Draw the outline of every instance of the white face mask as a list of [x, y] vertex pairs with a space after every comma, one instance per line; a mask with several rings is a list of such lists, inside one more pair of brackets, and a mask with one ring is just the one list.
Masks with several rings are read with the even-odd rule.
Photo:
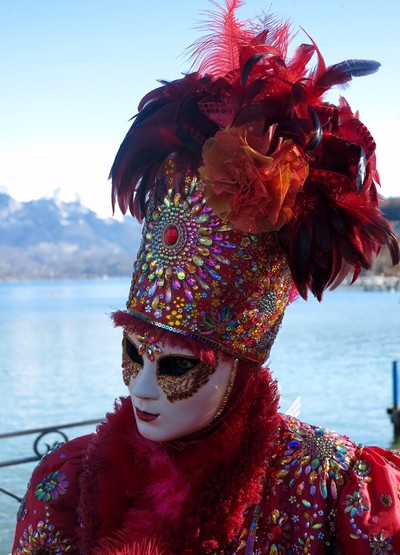
[[207, 426], [223, 408], [231, 390], [236, 372], [236, 364], [234, 359], [223, 353], [218, 353], [218, 362], [216, 368], [212, 368], [198, 359], [189, 349], [172, 347], [167, 340], [161, 346], [152, 344], [147, 339], [144, 347], [143, 337], [131, 333], [124, 336], [123, 355], [124, 381], [128, 386], [135, 414], [138, 429], [142, 436], [153, 441], [166, 442], [186, 436]]

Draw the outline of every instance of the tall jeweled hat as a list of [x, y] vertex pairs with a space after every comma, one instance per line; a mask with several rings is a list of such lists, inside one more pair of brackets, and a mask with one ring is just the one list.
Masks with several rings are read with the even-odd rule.
[[[198, 70], [172, 82], [165, 82], [141, 100], [139, 111], [118, 152], [112, 168], [113, 196], [125, 214], [127, 208], [140, 220], [144, 219], [143, 237], [135, 265], [127, 309], [132, 316], [174, 332], [199, 339], [235, 355], [261, 362], [267, 358], [287, 305], [296, 289], [305, 299], [309, 289], [319, 300], [327, 287], [336, 287], [352, 270], [354, 283], [362, 269], [370, 269], [374, 255], [387, 244], [394, 264], [400, 261], [399, 245], [392, 228], [379, 209], [374, 139], [342, 97], [338, 106], [322, 101], [330, 87], [376, 71], [380, 65], [375, 61], [349, 60], [327, 67], [315, 43], [300, 45], [288, 60], [289, 26], [265, 16], [256, 21], [239, 22], [234, 14], [241, 2], [228, 0], [207, 26], [212, 32], [192, 46]], [[316, 66], [309, 70], [308, 65], [314, 53], [318, 57]]]

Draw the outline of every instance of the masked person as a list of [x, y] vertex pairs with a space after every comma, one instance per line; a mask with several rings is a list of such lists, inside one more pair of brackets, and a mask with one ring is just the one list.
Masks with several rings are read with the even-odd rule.
[[[211, 34], [193, 46], [197, 71], [159, 87], [143, 99], [133, 123], [118, 152], [111, 172], [114, 200], [144, 223], [143, 238], [135, 264], [127, 309], [114, 314], [115, 324], [123, 328], [123, 378], [130, 391], [94, 434], [70, 441], [49, 453], [34, 472], [19, 513], [13, 555], [79, 553], [86, 555], [303, 554], [400, 554], [400, 456], [396, 453], [376, 447], [363, 447], [338, 434], [278, 413], [277, 387], [265, 365], [287, 304], [299, 294], [306, 299], [309, 290], [320, 300], [325, 289], [338, 284], [351, 272], [355, 281], [361, 269], [370, 269], [374, 254], [387, 245], [395, 265], [399, 260], [399, 246], [390, 225], [379, 210], [374, 140], [343, 98], [337, 106], [323, 101], [326, 90], [377, 70], [377, 62], [351, 60], [327, 67], [315, 43], [300, 45], [287, 60], [288, 26], [263, 17], [257, 22], [239, 22], [234, 15], [238, 2], [228, 2], [211, 23]], [[307, 69], [313, 54], [317, 57], [316, 68]]]

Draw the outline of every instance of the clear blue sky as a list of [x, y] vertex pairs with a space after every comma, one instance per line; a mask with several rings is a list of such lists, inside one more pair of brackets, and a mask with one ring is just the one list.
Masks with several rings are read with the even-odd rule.
[[[156, 79], [174, 79], [189, 68], [181, 54], [199, 35], [196, 26], [202, 12], [213, 7], [207, 0], [49, 0], [0, 0], [0, 185], [19, 201], [48, 195], [58, 188], [63, 199], [71, 199], [77, 192], [84, 204], [104, 214], [110, 214], [108, 172], [117, 149], [129, 126], [128, 120], [134, 115], [140, 98], [157, 84]], [[400, 5], [399, 0], [341, 0], [285, 0], [273, 1], [249, 0], [238, 12], [244, 19], [264, 11], [292, 19], [293, 28], [299, 30], [295, 43], [308, 41], [299, 27], [305, 28], [319, 46], [328, 64], [351, 58], [377, 59], [383, 66], [376, 75], [355, 79], [345, 91], [337, 91], [346, 97], [354, 110], [359, 108], [362, 119], [369, 127], [378, 142], [378, 160], [384, 196], [400, 196], [400, 180], [398, 171], [400, 122], [400, 43], [399, 39]]]

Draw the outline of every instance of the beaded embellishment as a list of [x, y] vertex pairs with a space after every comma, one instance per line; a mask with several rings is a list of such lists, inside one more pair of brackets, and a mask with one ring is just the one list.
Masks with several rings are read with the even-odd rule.
[[[178, 400], [186, 399], [194, 395], [201, 387], [207, 383], [211, 375], [215, 372], [216, 368], [204, 362], [200, 362], [181, 376], [169, 375], [165, 375], [157, 371], [157, 381], [171, 403]], [[186, 356], [184, 358], [192, 358]]]
[[23, 555], [39, 553], [45, 553], [51, 555], [61, 555], [64, 553], [73, 553], [75, 550], [71, 543], [66, 539], [62, 537], [62, 533], [56, 530], [54, 526], [39, 520], [36, 526], [29, 525], [27, 529], [25, 529], [19, 543], [20, 545], [15, 552], [16, 555]]
[[306, 425], [296, 420], [284, 417], [292, 436], [288, 443], [284, 458], [281, 462], [283, 468], [277, 472], [278, 481], [286, 475], [293, 466], [296, 470], [295, 475], [296, 480], [291, 484], [297, 495], [302, 495], [307, 489], [312, 497], [318, 490], [324, 499], [328, 497], [328, 488], [331, 496], [336, 500], [338, 493], [338, 486], [342, 486], [344, 482], [344, 475], [349, 469], [354, 449], [352, 442], [343, 436], [338, 435], [325, 429]]
[[137, 335], [138, 339], [140, 342], [138, 351], [140, 355], [145, 355], [150, 359], [148, 360], [154, 361], [155, 355], [158, 354], [162, 354], [162, 348], [157, 345], [154, 341], [152, 337], [147, 333], [143, 335]]
[[34, 493], [35, 496], [39, 501], [46, 502], [58, 499], [61, 496], [66, 495], [69, 484], [66, 478], [66, 475], [58, 471], [57, 471], [44, 478], [36, 487]]
[[277, 244], [276, 234], [264, 233], [257, 236], [237, 231], [215, 215], [204, 199], [204, 183], [188, 171], [183, 174], [177, 171], [173, 155], [166, 162], [148, 201], [141, 245], [135, 265], [127, 308], [131, 314], [156, 326], [197, 339], [233, 355], [263, 362], [267, 357], [280, 325], [292, 288], [292, 282], [285, 256]]

